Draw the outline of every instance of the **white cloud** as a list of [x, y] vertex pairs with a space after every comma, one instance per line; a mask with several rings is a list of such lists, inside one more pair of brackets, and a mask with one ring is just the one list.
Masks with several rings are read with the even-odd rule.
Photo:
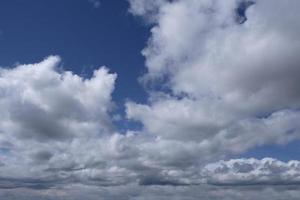
[[[205, 146], [206, 152], [210, 152], [212, 159], [231, 153], [240, 153], [256, 146], [271, 143], [285, 144], [292, 140], [299, 139], [300, 131], [298, 126], [300, 101], [299, 82], [300, 78], [299, 57], [300, 43], [298, 37], [300, 33], [299, 13], [297, 9], [300, 5], [300, 1], [292, 0], [285, 2], [278, 0], [273, 1], [261, 0], [255, 1], [255, 4], [248, 7], [245, 12], [247, 19], [244, 23], [237, 21], [237, 9], [242, 1], [177, 0], [179, 1], [165, 1], [155, 4], [157, 12], [150, 12], [155, 20], [147, 47], [142, 52], [146, 59], [146, 66], [149, 72], [142, 77], [145, 84], [149, 86], [150, 93], [149, 104], [143, 105], [132, 102], [127, 103], [127, 118], [142, 122], [145, 131], [165, 140], [175, 140], [179, 142], [197, 142], [199, 146]], [[135, 1], [131, 1], [131, 11], [136, 15], [147, 16], [148, 12], [140, 12], [141, 6], [137, 6]], [[145, 2], [141, 8], [149, 7]], [[160, 86], [151, 88], [152, 84]]]
[[[198, 163], [193, 161], [195, 155], [198, 151], [198, 145], [193, 143], [187, 148], [182, 142], [159, 140], [149, 135], [131, 132], [122, 135], [114, 131], [111, 121], [110, 113], [113, 103], [111, 99], [111, 94], [114, 88], [116, 74], [109, 74], [105, 66], [95, 71], [93, 77], [86, 79], [64, 70], [59, 67], [60, 58], [56, 56], [51, 56], [39, 63], [33, 64], [19, 65], [13, 68], [1, 68], [0, 77], [0, 92], [1, 96], [0, 107], [2, 114], [0, 118], [0, 156], [1, 160], [0, 171], [0, 188], [14, 188], [23, 187], [36, 189], [41, 188], [45, 189], [70, 184], [76, 182], [88, 185], [108, 186], [123, 185], [130, 183], [138, 183], [142, 185], [165, 184], [176, 185], [198, 183], [198, 179], [194, 177], [194, 172], [199, 171], [192, 165]], [[172, 151], [167, 151], [171, 146], [176, 148]], [[186, 173], [183, 169], [189, 169]]]
[[59, 73], [56, 68], [60, 60], [58, 56], [50, 56], [40, 63], [25, 65], [20, 65], [12, 69], [1, 69], [0, 88], [1, 102], [0, 100], [1, 114], [0, 129], [3, 134], [28, 139], [52, 139], [56, 140], [77, 136], [82, 136], [104, 134], [112, 128], [108, 114], [112, 105], [110, 96], [114, 88], [115, 74], [108, 74], [108, 70], [104, 67], [94, 71], [94, 76], [90, 79], [84, 79], [68, 71]]
[[266, 158], [259, 160], [253, 158], [251, 159], [235, 159], [227, 161], [219, 161], [219, 162], [207, 165], [203, 171], [203, 175], [206, 176], [207, 181], [209, 184], [222, 185], [231, 185], [235, 186], [248, 185], [297, 185], [300, 183], [300, 161], [290, 161], [286, 163], [275, 159], [270, 158]]
[[158, 14], [160, 7], [168, 2], [168, 0], [154, 0], [150, 1], [144, 0], [128, 0], [130, 4], [130, 7], [129, 12], [137, 16], [141, 16], [145, 17], [145, 19], [152, 21], [154, 21], [156, 17], [155, 15]]
[[272, 113], [269, 117], [259, 118], [252, 117], [250, 118], [243, 118], [239, 119], [239, 117], [220, 109], [219, 105], [211, 105], [210, 102], [200, 102], [184, 98], [180, 100], [170, 99], [162, 99], [149, 106], [130, 103], [127, 104], [127, 113], [129, 118], [142, 121], [144, 125], [144, 131], [151, 134], [166, 140], [176, 140], [182, 144], [190, 142], [196, 142], [201, 151], [197, 155], [204, 155], [213, 159], [221, 155], [226, 155], [229, 153], [241, 153], [253, 147], [270, 143], [285, 144], [300, 137], [300, 129], [298, 122], [300, 119], [300, 111], [284, 110]]
[[[106, 194], [107, 198], [132, 197], [139, 199], [167, 198], [171, 195], [179, 195], [177, 199], [194, 199], [198, 197], [206, 199], [221, 199], [224, 195], [229, 199], [245, 199], [279, 197], [283, 199], [297, 199], [299, 193], [284, 186], [282, 194], [273, 188], [265, 188], [258, 192], [257, 188], [253, 190], [225, 189], [206, 185], [205, 181], [215, 185], [299, 184], [299, 161], [284, 163], [274, 159], [221, 161], [214, 164], [207, 164], [245, 151], [256, 146], [274, 143], [283, 145], [300, 138], [299, 83], [299, 55], [300, 45], [298, 38], [300, 28], [298, 7], [299, 1], [289, 0], [289, 4], [279, 0], [270, 1], [260, 0], [246, 10], [247, 20], [243, 23], [236, 19], [236, 10], [240, 1], [234, 0], [185, 0], [169, 1], [165, 0], [143, 1], [130, 0], [130, 13], [147, 18], [153, 25], [148, 45], [144, 50], [148, 72], [142, 78], [145, 84], [159, 85], [161, 89], [149, 89], [150, 98], [147, 104], [126, 103], [127, 118], [142, 122], [143, 130], [135, 132], [128, 130], [126, 134], [120, 134], [114, 131], [110, 114], [113, 104], [111, 97], [115, 84], [116, 74], [109, 73], [107, 68], [102, 67], [95, 71], [93, 77], [86, 79], [59, 68], [60, 57], [50, 56], [40, 63], [21, 65], [11, 68], [0, 68], [0, 190], [0, 195], [11, 195], [11, 191], [22, 193], [27, 191], [30, 198], [45, 196], [58, 199], [73, 199], [72, 193], [78, 188], [82, 191], [92, 191], [90, 199]], [[32, 193], [32, 189], [44, 189]], [[120, 190], [122, 195], [116, 195]], [[174, 192], [174, 185], [178, 186]]]
[[56, 56], [50, 56], [41, 62], [34, 64], [19, 65], [13, 68], [0, 68], [0, 108], [1, 112], [0, 121], [0, 150], [1, 162], [0, 183], [8, 186], [8, 181], [14, 187], [21, 185], [29, 187], [44, 186], [50, 186], [59, 182], [67, 182], [79, 168], [90, 169], [99, 161], [100, 152], [107, 154], [110, 150], [105, 145], [110, 143], [114, 137], [113, 128], [109, 114], [112, 108], [111, 94], [114, 88], [116, 74], [110, 74], [105, 67], [95, 70], [93, 76], [89, 79], [85, 79], [68, 71], [59, 69], [60, 58]]

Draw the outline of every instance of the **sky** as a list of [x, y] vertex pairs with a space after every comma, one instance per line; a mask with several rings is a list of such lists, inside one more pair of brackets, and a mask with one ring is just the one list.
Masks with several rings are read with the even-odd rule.
[[201, 199], [206, 200], [298, 199], [300, 195], [300, 57], [300, 17], [298, 0], [126, 0], [46, 0], [40, 1], [2, 0], [0, 7], [0, 199], [15, 200], [29, 199], [62, 200], [85, 199], [89, 200], [108, 199]]

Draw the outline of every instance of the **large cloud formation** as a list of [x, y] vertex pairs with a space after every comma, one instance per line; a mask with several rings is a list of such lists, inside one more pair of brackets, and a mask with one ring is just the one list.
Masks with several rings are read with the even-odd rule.
[[[61, 59], [57, 56], [51, 56], [36, 64], [19, 65], [14, 68], [1, 68], [0, 75], [0, 108], [1, 112], [0, 121], [0, 154], [1, 158], [0, 187], [16, 187], [20, 186], [37, 187], [43, 187], [70, 179], [73, 171], [83, 168], [88, 168], [90, 164], [97, 162], [95, 156], [99, 156], [100, 148], [106, 148], [97, 144], [105, 142], [96, 138], [111, 138], [113, 127], [108, 113], [112, 107], [111, 94], [114, 88], [116, 74], [109, 74], [105, 67], [95, 70], [92, 79], [85, 79], [68, 71], [64, 71], [58, 67]], [[95, 150], [97, 155], [92, 155]]]
[[[117, 75], [110, 73], [104, 66], [96, 70], [91, 78], [85, 78], [63, 69], [60, 64], [60, 56], [49, 56], [40, 63], [19, 65], [0, 69], [0, 198], [13, 199], [100, 199], [150, 199], [169, 199], [171, 195], [181, 199], [279, 199], [297, 199], [299, 195], [300, 166], [298, 161], [282, 162], [275, 159], [267, 158], [261, 160], [251, 159], [241, 159], [225, 161], [218, 161], [266, 144], [277, 144], [284, 145], [300, 138], [300, 87], [300, 73], [298, 52], [300, 51], [300, 14], [298, 10], [300, 4], [299, 0], [260, 0], [254, 1], [232, 0], [157, 0], [153, 1], [139, 0], [129, 0], [131, 13], [136, 16], [141, 16], [152, 26], [150, 39], [143, 53], [148, 71], [141, 79], [150, 93], [147, 105], [128, 101], [126, 105], [127, 119], [142, 122], [143, 128], [139, 131], [128, 130], [121, 135], [114, 126], [111, 115], [114, 105], [111, 95], [114, 89]], [[244, 188], [233, 187], [242, 185]]]
[[222, 1], [200, 0], [156, 1], [156, 6], [137, 3], [141, 1], [131, 0], [131, 12], [147, 18], [149, 14], [153, 15], [154, 23], [148, 45], [143, 51], [148, 71], [142, 78], [143, 82], [150, 87], [150, 97], [148, 105], [142, 105], [131, 102], [127, 102], [127, 114], [129, 118], [142, 122], [144, 126], [144, 131], [170, 141], [193, 142], [205, 148], [205, 156], [209, 151], [211, 156], [240, 153], [256, 146], [270, 143], [285, 144], [292, 140], [298, 139], [300, 135], [299, 123], [300, 117], [299, 107], [300, 97], [299, 84], [300, 76], [299, 59], [300, 41], [298, 36], [300, 32], [299, 14], [298, 9], [300, 2], [296, 0], [283, 1], [277, 0], [270, 2], [269, 0], [245, 1], [236, 0]]
[[298, 200], [300, 194], [299, 187], [291, 186], [282, 187], [278, 186], [271, 187], [263, 186], [246, 186], [237, 188], [217, 186], [179, 186], [175, 187], [171, 186], [141, 186], [133, 184], [134, 185], [106, 187], [102, 187], [78, 185], [71, 185], [61, 188], [42, 190], [36, 190], [20, 189], [16, 191], [8, 190], [1, 190], [4, 192], [0, 192], [0, 199], [21, 200], [26, 200], [30, 199], [37, 200], [43, 199], [48, 200], [79, 200], [83, 199], [90, 200], [149, 200], [157, 199], [162, 200], [167, 200], [171, 198], [175, 200], [193, 200], [197, 199], [206, 200], [254, 200], [252, 199], [268, 200], [272, 199], [277, 200]]

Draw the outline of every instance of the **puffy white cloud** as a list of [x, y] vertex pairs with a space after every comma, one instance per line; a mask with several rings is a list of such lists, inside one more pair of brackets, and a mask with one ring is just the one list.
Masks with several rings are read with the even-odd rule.
[[172, 194], [180, 199], [243, 199], [264, 198], [298, 199], [299, 195], [297, 190], [283, 186], [281, 194], [275, 187], [261, 189], [255, 188], [239, 189], [210, 186], [205, 183], [220, 185], [298, 184], [299, 170], [298, 161], [282, 162], [270, 159], [256, 160], [230, 160], [206, 165], [220, 159], [226, 159], [233, 154], [238, 154], [256, 146], [270, 143], [285, 144], [300, 137], [299, 86], [299, 56], [300, 44], [298, 38], [300, 28], [298, 8], [300, 4], [298, 0], [280, 1], [257, 0], [254, 5], [245, 5], [239, 0], [183, 0], [169, 1], [165, 0], [147, 1], [130, 0], [131, 13], [147, 18], [153, 25], [148, 45], [144, 50], [148, 72], [142, 79], [145, 84], [154, 84], [147, 104], [126, 103], [127, 118], [142, 122], [143, 130], [136, 132], [129, 130], [124, 134], [115, 133], [110, 114], [113, 104], [111, 97], [115, 85], [116, 74], [111, 74], [104, 66], [95, 71], [92, 78], [83, 78], [59, 67], [60, 58], [52, 55], [39, 63], [34, 64], [18, 65], [13, 68], [0, 68], [0, 195], [13, 197], [14, 192], [27, 194], [30, 199], [43, 197], [51, 199], [74, 199], [74, 195], [89, 193], [92, 200], [101, 196], [105, 199], [138, 199], [169, 198]]
[[0, 75], [0, 93], [1, 97], [0, 104], [1, 112], [0, 131], [5, 135], [13, 136], [28, 139], [40, 140], [47, 139], [55, 139], [53, 140], [66, 139], [75, 136], [82, 136], [104, 134], [111, 129], [111, 125], [108, 113], [112, 105], [110, 96], [114, 88], [115, 74], [108, 74], [108, 70], [104, 68], [94, 71], [94, 76], [90, 79], [84, 79], [68, 71], [59, 73], [56, 68], [60, 60], [58, 56], [50, 56], [38, 64], [20, 65], [14, 68], [1, 68]]
[[[110, 115], [113, 104], [111, 96], [116, 78], [116, 74], [109, 74], [107, 69], [103, 67], [95, 71], [92, 78], [84, 78], [64, 70], [59, 67], [60, 58], [56, 56], [50, 56], [43, 61], [35, 64], [18, 65], [12, 68], [1, 68], [0, 77], [0, 108], [3, 115], [0, 116], [0, 156], [1, 162], [0, 169], [0, 188], [16, 188], [23, 187], [35, 189], [44, 189], [71, 184], [77, 182], [88, 185], [107, 186], [124, 185], [128, 183], [138, 183], [142, 185], [164, 184], [177, 185], [188, 184], [199, 182], [197, 178], [192, 178], [196, 169], [193, 165], [193, 156], [196, 152], [197, 144], [192, 144], [190, 148], [185, 148], [183, 143], [159, 140], [154, 137], [140, 133], [128, 132], [122, 135], [114, 131]], [[170, 146], [177, 146], [176, 151], [167, 152]], [[190, 169], [186, 173], [183, 169]]]
[[[247, 1], [232, 0], [228, 1], [192, 0], [178, 0], [155, 3], [157, 12], [151, 12], [155, 20], [147, 47], [142, 52], [146, 59], [146, 65], [148, 72], [142, 78], [145, 84], [150, 86], [150, 93], [149, 104], [142, 105], [131, 102], [127, 103], [127, 118], [142, 122], [144, 126], [144, 131], [165, 140], [175, 140], [179, 142], [193, 142], [204, 149], [197, 155], [207, 155], [208, 151], [212, 159], [231, 153], [239, 153], [255, 146], [270, 143], [276, 143], [285, 144], [292, 140], [298, 139], [300, 135], [298, 123], [300, 102], [299, 82], [300, 78], [299, 58], [300, 42], [298, 38], [300, 32], [299, 13], [297, 9], [300, 5], [300, 1], [294, 0], [286, 1], [276, 0], [271, 2], [267, 0]], [[136, 6], [136, 1], [131, 1], [131, 9], [136, 15], [147, 16], [147, 11], [139, 12], [140, 8], [148, 8], [147, 3], [139, 2], [145, 6]]]
[[142, 16], [146, 18], [144, 19], [151, 21], [155, 21], [156, 15], [158, 14], [160, 7], [168, 2], [168, 0], [154, 0], [150, 1], [144, 0], [128, 0], [130, 4], [130, 7], [129, 12], [137, 16]]
[[219, 162], [207, 165], [203, 170], [203, 175], [206, 176], [207, 181], [209, 184], [222, 185], [234, 185], [238, 186], [245, 185], [261, 185], [265, 184], [270, 185], [298, 185], [300, 182], [300, 161], [290, 161], [286, 163], [275, 159], [270, 158], [266, 158], [259, 160], [253, 158], [251, 159], [235, 159], [227, 161], [219, 161]]
[[[113, 131], [113, 127], [109, 114], [113, 105], [111, 94], [114, 88], [116, 74], [110, 74], [105, 67], [95, 70], [93, 76], [89, 79], [83, 78], [69, 71], [65, 71], [59, 67], [60, 58], [56, 56], [51, 56], [39, 63], [19, 65], [13, 68], [0, 68], [0, 75], [0, 156], [1, 160], [0, 187], [16, 187], [20, 186], [33, 187], [49, 187], [59, 182], [64, 183], [72, 180], [81, 179], [80, 175], [88, 173], [85, 177], [95, 177], [105, 171], [124, 173], [121, 169], [117, 169], [112, 166], [101, 166], [101, 159], [105, 159], [104, 155], [115, 151], [112, 143], [117, 136]], [[114, 184], [115, 180], [103, 179], [103, 184]], [[99, 165], [101, 170], [91, 170]]]

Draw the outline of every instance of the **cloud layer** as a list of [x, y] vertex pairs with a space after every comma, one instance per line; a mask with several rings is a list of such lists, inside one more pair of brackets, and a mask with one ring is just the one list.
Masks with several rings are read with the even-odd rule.
[[[83, 199], [82, 194], [89, 194], [85, 199], [98, 199], [100, 195], [104, 199], [165, 199], [175, 195], [178, 199], [276, 199], [295, 199], [299, 198], [300, 170], [300, 161], [282, 162], [273, 158], [227, 160], [250, 149], [268, 144], [285, 145], [300, 138], [300, 74], [299, 61], [300, 42], [298, 38], [300, 34], [299, 11], [300, 1], [264, 0], [251, 1], [231, 0], [178, 0], [174, 1], [162, 0], [149, 1], [141, 0], [129, 0], [131, 14], [144, 18], [152, 27], [148, 44], [142, 52], [146, 59], [147, 73], [140, 78], [149, 93], [148, 103], [144, 104], [128, 101], [125, 106], [127, 119], [142, 123], [142, 129], [137, 131], [127, 130], [121, 134], [113, 124], [112, 114], [114, 103], [111, 96], [114, 89], [117, 76], [104, 67], [95, 70], [92, 77], [86, 78], [63, 69], [59, 56], [50, 56], [36, 64], [19, 64], [14, 67], [0, 67], [0, 198], [19, 199], [24, 193], [24, 198], [37, 199]], [[234, 186], [247, 186], [240, 189]]]
[[98, 199], [103, 200], [113, 200], [117, 199], [126, 200], [151, 200], [153, 199], [166, 200], [171, 198], [177, 200], [192, 200], [196, 199], [211, 200], [217, 200], [221, 199], [228, 200], [248, 200], [259, 199], [263, 200], [276, 199], [280, 199], [298, 200], [300, 194], [299, 190], [300, 188], [296, 186], [276, 186], [272, 187], [256, 186], [233, 187], [199, 186], [141, 186], [133, 184], [124, 186], [104, 187], [87, 186], [75, 184], [76, 185], [70, 185], [66, 187], [43, 190], [30, 190], [26, 189], [8, 190], [3, 190], [0, 193], [0, 198], [15, 200], [25, 200], [29, 199], [36, 200], [40, 199], [51, 200], [82, 200], [80, 199], [94, 200]]
[[300, 181], [300, 161], [290, 161], [286, 163], [270, 158], [265, 158], [261, 160], [253, 159], [237, 159], [226, 161], [221, 161], [207, 165], [203, 170], [203, 176], [207, 176], [207, 184], [220, 185], [236, 186], [251, 185], [299, 185]]
[[[219, 170], [221, 164], [206, 164], [211, 161], [228, 155], [220, 153], [234, 150], [238, 152], [253, 144], [271, 140], [285, 142], [294, 138], [294, 133], [291, 129], [287, 134], [292, 138], [279, 140], [281, 132], [293, 126], [299, 117], [297, 112], [281, 111], [266, 118], [255, 121], [243, 121], [231, 130], [214, 138], [204, 132], [200, 138], [197, 131], [197, 122], [204, 119], [186, 116], [177, 116], [177, 113], [196, 113], [189, 104], [194, 102], [185, 99], [186, 103], [184, 107], [171, 97], [168, 102], [151, 111], [144, 105], [140, 105], [139, 109], [145, 109], [140, 114], [145, 115], [156, 110], [172, 117], [168, 123], [164, 120], [164, 115], [158, 114], [154, 117], [158, 121], [152, 121], [152, 126], [145, 132], [133, 132], [128, 130], [126, 134], [115, 133], [110, 117], [112, 106], [111, 94], [114, 88], [115, 74], [109, 74], [107, 69], [103, 67], [95, 71], [93, 77], [86, 79], [62, 69], [59, 64], [60, 58], [56, 56], [51, 56], [36, 64], [19, 65], [13, 68], [1, 68], [1, 109], [3, 114], [1, 118], [1, 159], [0, 186], [3, 190], [20, 188], [41, 189], [59, 188], [76, 183], [100, 187], [133, 184], [149, 186], [154, 185], [187, 186], [209, 184], [226, 185], [227, 178], [222, 184], [220, 177], [227, 177], [229, 182], [233, 185], [251, 184], [251, 179], [256, 184], [271, 183], [273, 179], [261, 183], [262, 174], [258, 173], [253, 178], [253, 171], [243, 175], [245, 179], [240, 179], [240, 173], [233, 174], [230, 168], [231, 164], [227, 164], [228, 171]], [[277, 184], [298, 184], [296, 177], [277, 179]], [[253, 123], [263, 136], [256, 138], [251, 137]], [[239, 162], [252, 163], [254, 168], [261, 162], [263, 166], [267, 161], [242, 160]], [[276, 165], [294, 167], [297, 161], [286, 164], [273, 160]], [[135, 105], [128, 104], [128, 115], [136, 109]], [[182, 136], [178, 128], [190, 130]], [[244, 137], [248, 137], [248, 143], [239, 143]], [[178, 111], [172, 115], [168, 113], [170, 108]], [[288, 174], [293, 170], [297, 172], [298, 167], [286, 170]], [[269, 177], [277, 176], [274, 171], [270, 171]], [[232, 134], [232, 138], [227, 138], [223, 134]], [[188, 127], [194, 123], [195, 129]], [[161, 132], [166, 124], [168, 128]], [[226, 174], [217, 174], [218, 170]], [[207, 127], [206, 131], [214, 131]], [[232, 163], [240, 161], [227, 161]], [[239, 132], [244, 132], [240, 137]]]

